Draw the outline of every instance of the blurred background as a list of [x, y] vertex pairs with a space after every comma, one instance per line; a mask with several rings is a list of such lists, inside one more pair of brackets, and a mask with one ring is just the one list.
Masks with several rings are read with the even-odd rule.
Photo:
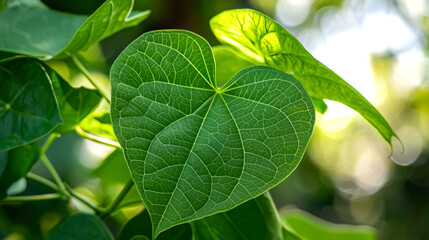
[[[323, 115], [317, 114], [316, 127], [307, 153], [300, 165], [291, 176], [271, 191], [278, 209], [297, 207], [326, 220], [336, 223], [361, 224], [373, 226], [379, 230], [379, 239], [429, 239], [429, 27], [429, 0], [218, 0], [214, 1], [196, 0], [135, 0], [135, 9], [141, 10], [152, 9], [151, 17], [138, 26], [125, 30], [105, 40], [82, 56], [94, 76], [106, 82], [110, 66], [121, 51], [132, 41], [144, 32], [157, 29], [188, 29], [206, 38], [212, 46], [219, 45], [209, 27], [209, 19], [222, 11], [235, 8], [250, 8], [258, 10], [275, 19], [300, 40], [312, 55], [333, 70], [365, 96], [385, 117], [402, 140], [404, 150], [399, 142], [394, 140], [392, 153], [390, 147], [374, 129], [354, 111], [341, 104], [327, 101], [328, 111]], [[69, 134], [56, 141], [47, 153], [64, 180], [81, 194], [101, 204], [107, 204], [119, 190], [127, 178], [118, 178], [118, 167], [106, 164], [105, 157], [115, 150], [80, 138], [75, 134]], [[70, 212], [77, 208], [85, 210], [83, 205], [65, 206], [64, 202], [51, 200], [42, 202], [0, 206], [0, 238], [11, 239], [38, 239]], [[91, 14], [104, 0], [43, 0], [47, 5], [56, 10], [78, 14]], [[113, 232], [117, 231], [126, 220], [134, 215], [143, 206], [133, 203], [130, 207], [118, 212], [108, 222]], [[45, 188], [24, 180], [21, 185], [28, 184], [25, 194], [38, 194], [48, 192]], [[41, 164], [37, 164], [32, 171], [49, 178], [49, 174]], [[138, 196], [133, 191], [129, 197], [131, 204]]]

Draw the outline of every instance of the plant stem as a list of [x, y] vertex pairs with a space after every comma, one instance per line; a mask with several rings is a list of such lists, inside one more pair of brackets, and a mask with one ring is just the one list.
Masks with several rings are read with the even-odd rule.
[[110, 215], [110, 213], [114, 211], [118, 206], [134, 184], [133, 180], [131, 178], [126, 184], [118, 195], [115, 199], [99, 216], [103, 219]]
[[42, 147], [40, 152], [42, 152], [39, 154], [43, 155], [49, 147], [53, 142], [53, 141], [61, 135], [54, 133], [50, 135], [49, 135], [48, 139], [47, 139]]
[[60, 190], [58, 186], [54, 183], [49, 180], [42, 177], [33, 173], [29, 172], [26, 177], [28, 179], [38, 183], [47, 187], [57, 192], [60, 192]]
[[117, 210], [121, 209], [122, 208], [134, 205], [142, 204], [144, 203], [140, 200], [131, 200], [133, 201], [129, 201], [121, 203], [117, 208]]
[[76, 133], [82, 137], [86, 139], [92, 140], [92, 141], [96, 142], [110, 146], [117, 148], [120, 148], [120, 146], [118, 142], [103, 138], [89, 133], [85, 131], [78, 126], [76, 128]]
[[107, 96], [107, 95], [102, 89], [99, 85], [91, 76], [89, 72], [77, 58], [78, 57], [74, 56], [73, 55], [72, 60], [76, 66], [80, 71], [90, 82], [97, 90], [104, 99], [110, 104], [110, 100]]
[[2, 199], [2, 203], [5, 202], [23, 202], [36, 201], [45, 200], [58, 199], [63, 197], [63, 195], [58, 193], [52, 193], [48, 194], [35, 195], [27, 196], [16, 196], [6, 197], [3, 201]]
[[75, 192], [74, 191], [70, 186], [66, 185], [65, 185], [67, 190], [70, 194], [70, 195], [78, 200], [90, 208], [98, 215], [103, 211], [102, 209], [92, 202], [86, 199]]
[[59, 192], [67, 197], [70, 197], [70, 195], [61, 179], [59, 175], [47, 157], [44, 153], [43, 153], [41, 157], [42, 160], [45, 165], [51, 174], [54, 178], [59, 188]]

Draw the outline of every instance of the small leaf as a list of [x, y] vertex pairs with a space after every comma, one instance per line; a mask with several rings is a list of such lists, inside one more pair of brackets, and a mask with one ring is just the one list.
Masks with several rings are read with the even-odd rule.
[[328, 107], [324, 101], [324, 100], [321, 99], [316, 97], [311, 97], [312, 100], [316, 110], [317, 111], [322, 114], [323, 114], [327, 111]]
[[294, 210], [290, 210], [282, 214], [281, 217], [285, 225], [286, 229], [295, 234], [304, 240], [341, 240], [345, 239], [350, 240], [375, 240], [377, 235], [374, 228], [367, 226], [359, 226], [340, 224], [334, 224], [315, 217], [301, 210], [296, 209]]
[[91, 45], [104, 39], [122, 29], [136, 25], [148, 17], [149, 11], [133, 13], [131, 17], [129, 15], [133, 6], [133, 0], [108, 0], [93, 13], [90, 17], [86, 17], [53, 11], [37, 0], [10, 0], [6, 9], [0, 13], [0, 50], [5, 51], [19, 53], [36, 57], [45, 57], [64, 58], [75, 55], [78, 52], [87, 50]]
[[84, 131], [101, 136], [101, 137], [110, 139], [116, 141], [116, 138], [114, 134], [112, 125], [110, 120], [110, 116], [109, 112], [100, 111], [96, 110], [97, 111], [93, 113], [87, 118], [81, 122], [80, 126]]
[[115, 134], [122, 147], [134, 181], [152, 220], [154, 236], [173, 226], [228, 210], [263, 193], [285, 179], [297, 166], [304, 153], [313, 130], [315, 114], [311, 100], [300, 83], [290, 75], [265, 66], [250, 67], [238, 72], [223, 88], [217, 88], [214, 77], [215, 65], [210, 46], [204, 39], [187, 31], [167, 30], [146, 33], [129, 45], [116, 60], [111, 69], [112, 95], [111, 115]]
[[21, 178], [26, 176], [33, 166], [39, 159], [40, 155], [39, 147], [37, 143], [33, 143], [22, 146], [12, 149], [12, 150], [0, 152], [0, 200], [8, 195], [6, 193], [10, 186]]
[[84, 87], [77, 88], [73, 88], [64, 80], [60, 77], [52, 70], [48, 68], [48, 72], [52, 82], [55, 94], [59, 107], [62, 119], [64, 123], [58, 126], [54, 130], [55, 133], [65, 134], [74, 131], [75, 127], [79, 125], [82, 120], [96, 108], [99, 103], [101, 99], [100, 95], [97, 91], [84, 88]]
[[239, 51], [250, 60], [258, 64], [265, 64], [291, 74], [297, 78], [304, 86], [307, 92], [313, 97], [332, 100], [340, 102], [348, 106], [358, 112], [371, 124], [376, 128], [387, 142], [391, 145], [391, 141], [392, 137], [397, 137], [387, 122], [374, 106], [369, 102], [356, 90], [336, 74], [313, 57], [302, 45], [295, 37], [288, 32], [279, 24], [265, 15], [253, 10], [246, 9], [226, 11], [214, 17], [210, 22], [212, 30], [220, 42], [230, 46]]
[[40, 138], [45, 135], [62, 122], [52, 87], [51, 81], [44, 67], [38, 61], [31, 59], [17, 59], [17, 60], [0, 63], [0, 151], [4, 151], [33, 141]]
[[239, 240], [243, 239], [252, 240], [259, 240], [263, 239], [278, 240], [289, 239], [283, 237], [283, 226], [278, 217], [277, 210], [269, 193], [268, 192], [239, 206], [231, 210], [198, 220], [192, 223], [194, 234], [197, 240], [210, 240], [214, 239], [231, 240]]
[[108, 239], [114, 240], [112, 235], [105, 224], [97, 217], [93, 215], [79, 213], [81, 214], [75, 214], [68, 217], [61, 222], [50, 231], [49, 236], [46, 240], [110, 240]]
[[[143, 236], [148, 238], [146, 239], [152, 239], [152, 230], [151, 226], [152, 226], [150, 218], [148, 212], [145, 209], [127, 222], [118, 235], [117, 240], [126, 240], [133, 239], [138, 236]], [[186, 223], [172, 228], [164, 232], [157, 237], [156, 240], [188, 240], [192, 239], [192, 231], [190, 225]]]

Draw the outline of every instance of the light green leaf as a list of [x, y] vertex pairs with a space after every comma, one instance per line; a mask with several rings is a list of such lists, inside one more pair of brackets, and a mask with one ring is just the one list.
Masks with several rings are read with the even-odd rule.
[[204, 39], [190, 32], [177, 30], [147, 32], [129, 45], [114, 63], [111, 70], [112, 92], [111, 114], [115, 134], [122, 147], [134, 181], [152, 220], [154, 236], [173, 226], [228, 210], [263, 193], [283, 180], [296, 168], [306, 148], [312, 133], [315, 117], [313, 103], [298, 80], [285, 73], [265, 66], [249, 67], [236, 74], [223, 88], [216, 88], [214, 59], [210, 46]]
[[391, 138], [397, 136], [383, 117], [361, 94], [336, 74], [313, 57], [302, 45], [295, 37], [288, 32], [278, 23], [266, 16], [256, 11], [247, 9], [225, 11], [216, 16], [210, 21], [211, 29], [221, 43], [231, 46], [239, 51], [250, 60], [258, 64], [265, 64], [291, 74], [297, 78], [304, 86], [307, 92], [313, 97], [332, 100], [340, 102], [350, 107], [361, 114], [366, 120], [376, 128], [387, 142], [391, 145]]
[[46, 240], [105, 240], [114, 239], [112, 235], [105, 224], [97, 217], [93, 215], [79, 213], [81, 214], [75, 214], [68, 217], [61, 222], [50, 231], [49, 236]]
[[4, 151], [33, 141], [45, 135], [62, 122], [55, 97], [52, 88], [51, 81], [44, 67], [38, 61], [31, 59], [17, 59], [17, 60], [0, 63], [0, 151]]
[[234, 75], [244, 68], [252, 66], [253, 64], [235, 53], [233, 49], [229, 47], [223, 46], [217, 46], [213, 48], [213, 53], [215, 58], [216, 68], [216, 77], [217, 87], [221, 87], [227, 83]]
[[113, 140], [117, 141], [116, 140], [116, 138], [114, 134], [109, 112], [99, 111], [97, 109], [97, 111], [93, 113], [87, 118], [81, 122], [80, 126], [84, 131], [101, 136], [101, 137]]
[[31, 143], [8, 151], [0, 152], [0, 199], [6, 197], [6, 193], [10, 186], [21, 178], [26, 176], [33, 166], [37, 161], [39, 159], [40, 155], [39, 147], [37, 143]]
[[130, 14], [133, 4], [133, 0], [108, 0], [101, 6], [89, 17], [68, 14], [51, 10], [38, 0], [10, 0], [6, 9], [0, 13], [0, 50], [5, 51], [18, 53], [36, 57], [59, 58], [64, 58], [75, 55], [78, 52], [87, 50], [91, 45], [106, 38], [122, 29], [136, 25], [148, 17], [149, 11]]
[[317, 111], [322, 114], [323, 114], [327, 111], [328, 107], [325, 102], [321, 99], [316, 97], [311, 97], [312, 100], [316, 110]]
[[226, 212], [221, 213], [193, 222], [193, 229], [196, 240], [243, 240], [241, 239], [254, 240], [268, 239], [273, 240], [288, 240], [283, 237], [283, 225], [280, 221], [276, 208], [269, 193], [268, 192], [235, 208]]
[[[149, 239], [152, 239], [152, 232], [150, 216], [149, 217], [148, 211], [144, 210], [138, 214], [127, 222], [121, 230], [118, 235], [117, 240], [126, 240], [133, 239], [138, 235], [146, 237]], [[160, 234], [156, 239], [159, 240], [188, 240], [192, 239], [192, 231], [190, 225], [186, 223], [172, 228]]]
[[79, 125], [81, 121], [95, 109], [99, 103], [101, 99], [100, 95], [97, 91], [84, 88], [84, 87], [77, 88], [73, 88], [64, 80], [60, 77], [52, 70], [48, 68], [48, 72], [52, 82], [56, 98], [59, 106], [62, 119], [64, 123], [58, 126], [54, 130], [55, 133], [65, 134], [71, 132]]
[[285, 225], [286, 229], [295, 234], [304, 240], [345, 240], [343, 239], [352, 240], [375, 240], [377, 236], [376, 231], [374, 228], [367, 226], [360, 226], [330, 223], [315, 217], [301, 210], [296, 209], [294, 210], [290, 210], [282, 214], [281, 217]]

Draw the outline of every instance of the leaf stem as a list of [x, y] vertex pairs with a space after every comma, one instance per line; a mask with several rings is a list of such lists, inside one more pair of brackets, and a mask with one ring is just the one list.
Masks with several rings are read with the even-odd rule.
[[99, 216], [103, 219], [110, 215], [119, 205], [123, 199], [132, 187], [134, 184], [133, 180], [131, 178], [125, 185], [121, 191], [112, 203], [107, 207], [105, 209]]
[[89, 200], [86, 199], [75, 192], [70, 186], [66, 185], [65, 185], [67, 190], [70, 194], [70, 195], [78, 200], [90, 208], [98, 215], [100, 215], [103, 211], [101, 208]]
[[97, 90], [104, 99], [110, 104], [110, 100], [107, 95], [102, 89], [100, 85], [92, 78], [88, 70], [83, 65], [76, 56], [72, 56], [72, 60], [73, 62], [80, 71], [90, 82]]
[[63, 197], [63, 195], [58, 193], [52, 193], [48, 194], [35, 195], [27, 196], [16, 196], [6, 197], [3, 201], [2, 199], [2, 203], [7, 202], [23, 202], [36, 201], [45, 200], [58, 199]]
[[61, 179], [59, 175], [53, 166], [50, 161], [44, 153], [42, 153], [41, 157], [42, 161], [49, 171], [54, 178], [59, 188], [59, 192], [67, 197], [70, 197], [70, 195]]
[[54, 133], [52, 133], [45, 142], [42, 147], [40, 152], [42, 153], [40, 153], [42, 156], [53, 142], [56, 139], [61, 135]]
[[47, 179], [33, 173], [29, 172], [26, 177], [28, 179], [38, 183], [47, 187], [57, 192], [60, 192], [60, 190], [58, 186], [54, 183]]
[[117, 148], [121, 148], [121, 147], [118, 142], [103, 138], [89, 133], [85, 131], [78, 126], [77, 126], [75, 130], [76, 130], [76, 133], [82, 137], [93, 141], [96, 142], [110, 146]]

